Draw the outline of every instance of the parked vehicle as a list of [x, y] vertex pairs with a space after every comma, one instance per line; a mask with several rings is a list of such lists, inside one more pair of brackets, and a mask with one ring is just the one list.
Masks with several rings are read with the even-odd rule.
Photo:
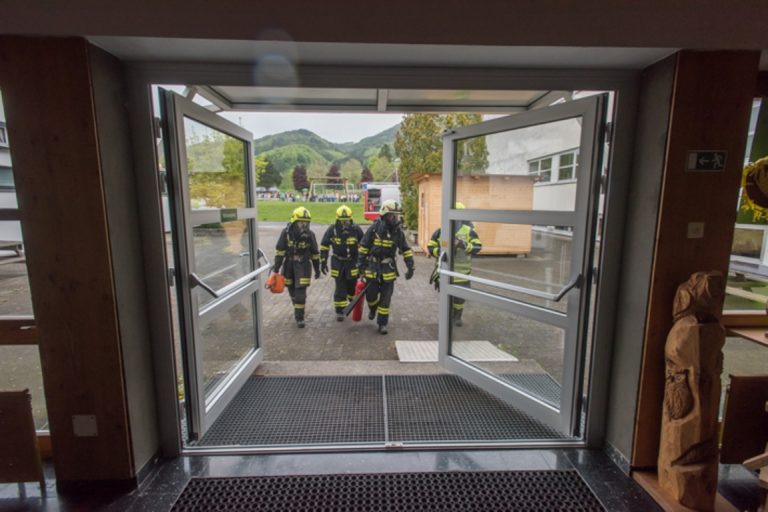
[[385, 183], [370, 182], [361, 184], [363, 192], [364, 210], [364, 217], [366, 220], [373, 221], [379, 218], [379, 209], [381, 204], [385, 201], [391, 199], [401, 202], [399, 183]]

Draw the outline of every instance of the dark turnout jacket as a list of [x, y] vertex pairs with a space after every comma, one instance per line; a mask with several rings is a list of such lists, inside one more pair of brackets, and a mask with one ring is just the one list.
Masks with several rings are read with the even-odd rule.
[[300, 288], [309, 286], [313, 267], [316, 273], [319, 272], [319, 266], [320, 258], [317, 241], [314, 233], [310, 230], [300, 234], [296, 222], [288, 224], [281, 233], [277, 243], [274, 267], [274, 271], [281, 272], [285, 277], [285, 285]]

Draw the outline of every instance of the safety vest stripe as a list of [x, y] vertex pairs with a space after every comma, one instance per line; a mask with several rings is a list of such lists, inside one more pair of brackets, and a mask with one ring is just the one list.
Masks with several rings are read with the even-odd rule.
[[369, 249], [365, 247], [361, 246], [359, 249], [359, 252], [362, 254], [367, 254], [369, 253]]
[[339, 275], [339, 271], [337, 270], [332, 269], [331, 272], [331, 277], [338, 277]]
[[320, 250], [327, 251], [331, 250], [329, 246], [321, 245], [320, 248]]
[[350, 275], [353, 276], [353, 277], [358, 275], [359, 273], [359, 272], [358, 268], [352, 268], [350, 271]]
[[403, 254], [403, 257], [406, 258], [413, 257], [413, 251], [409, 249], [410, 250], [406, 250]]

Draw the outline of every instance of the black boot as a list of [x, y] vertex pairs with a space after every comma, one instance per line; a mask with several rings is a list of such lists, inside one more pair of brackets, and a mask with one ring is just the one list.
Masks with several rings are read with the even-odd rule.
[[454, 318], [454, 325], [458, 326], [459, 327], [463, 325], [462, 316], [462, 314], [463, 310], [455, 310], [453, 320]]
[[388, 333], [388, 329], [387, 325], [381, 324], [379, 324], [378, 328], [378, 332], [383, 335], [385, 335]]
[[336, 319], [338, 322], [342, 322], [344, 320], [344, 316], [343, 312], [338, 312], [337, 310], [336, 315]]
[[376, 308], [371, 308], [369, 311], [368, 315], [368, 319], [371, 320], [375, 319], [376, 315]]

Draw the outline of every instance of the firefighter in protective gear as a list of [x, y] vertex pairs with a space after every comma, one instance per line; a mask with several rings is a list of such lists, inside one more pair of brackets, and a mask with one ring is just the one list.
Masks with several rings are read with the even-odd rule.
[[333, 249], [330, 270], [331, 276], [335, 281], [334, 304], [337, 321], [344, 321], [343, 311], [355, 294], [355, 287], [358, 276], [357, 260], [358, 256], [358, 246], [363, 237], [363, 230], [353, 222], [351, 208], [343, 204], [336, 211], [336, 223], [329, 227], [321, 240], [320, 251], [321, 270], [324, 274], [328, 274], [328, 264], [329, 250]]
[[[453, 271], [459, 273], [467, 275], [471, 273], [472, 257], [479, 253], [482, 248], [482, 244], [471, 221], [462, 221], [454, 234], [454, 247], [452, 255], [453, 265]], [[430, 255], [437, 259], [436, 268], [439, 263], [441, 240], [441, 231], [439, 227], [433, 234], [427, 246]], [[452, 315], [454, 324], [460, 327], [463, 323], [462, 318], [465, 300], [457, 297], [452, 297]], [[452, 277], [451, 283], [459, 286], [470, 287], [470, 280]], [[439, 289], [439, 275], [436, 271], [433, 275], [436, 289]], [[456, 209], [464, 209], [465, 207], [462, 203], [456, 202]]]
[[273, 271], [282, 273], [285, 277], [285, 284], [288, 289], [294, 308], [294, 315], [298, 328], [302, 328], [306, 325], [304, 320], [307, 288], [310, 284], [313, 267], [315, 280], [320, 278], [320, 257], [316, 237], [310, 229], [311, 216], [309, 210], [303, 207], [298, 207], [293, 212], [289, 223], [281, 232], [276, 247], [275, 261]]
[[405, 275], [406, 280], [412, 279], [414, 272], [413, 252], [407, 242], [405, 234], [401, 226], [401, 217], [402, 211], [399, 203], [394, 200], [387, 200], [382, 203], [380, 210], [380, 218], [376, 220], [366, 232], [360, 244], [358, 264], [359, 274], [370, 283], [366, 293], [366, 300], [370, 308], [368, 317], [372, 320], [378, 315], [377, 323], [379, 332], [386, 335], [388, 331], [387, 327], [390, 311], [390, 304], [394, 289], [395, 280], [399, 276], [395, 258], [399, 249], [407, 268]]

